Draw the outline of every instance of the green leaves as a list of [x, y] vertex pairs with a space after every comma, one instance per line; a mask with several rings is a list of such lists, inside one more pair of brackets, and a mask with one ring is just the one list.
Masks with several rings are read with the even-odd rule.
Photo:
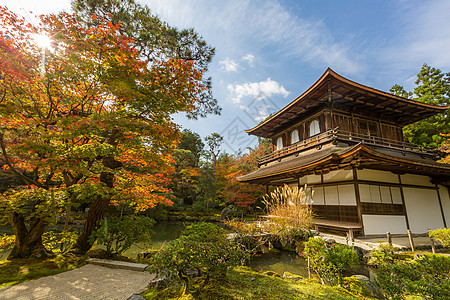
[[308, 242], [305, 243], [304, 253], [310, 260], [312, 269], [318, 273], [318, 274], [324, 282], [332, 285], [341, 285], [343, 282], [343, 271], [352, 269], [359, 264], [359, 260], [358, 256], [354, 250], [346, 245], [338, 244], [329, 244], [320, 238], [316, 238], [310, 237]]
[[[429, 104], [438, 105], [446, 105], [450, 104], [450, 73], [444, 73], [440, 70], [424, 64], [417, 75], [416, 86], [414, 89], [414, 93], [405, 91], [403, 87], [395, 84], [390, 90], [392, 94]], [[450, 133], [450, 123], [448, 120], [449, 110], [445, 114], [431, 117], [421, 121], [405, 126], [403, 131], [407, 141], [417, 145], [434, 148], [440, 148], [445, 139], [442, 135]]]
[[105, 218], [100, 228], [90, 236], [91, 244], [97, 239], [97, 243], [105, 245], [108, 257], [109, 256], [119, 255], [130, 248], [133, 243], [148, 243], [152, 234], [155, 233], [150, 229], [154, 226], [155, 221], [145, 216], [127, 215], [122, 218], [114, 217]]
[[172, 277], [177, 276], [181, 279], [185, 278], [187, 270], [198, 270], [206, 277], [205, 282], [207, 282], [210, 276], [224, 276], [227, 270], [231, 267], [241, 265], [248, 258], [248, 254], [239, 247], [227, 239], [225, 230], [216, 225], [209, 223], [198, 223], [186, 227], [179, 238], [169, 243], [168, 247], [153, 256], [151, 262], [150, 272], [167, 270], [167, 276]]
[[407, 294], [412, 295], [417, 295], [425, 299], [450, 299], [450, 258], [441, 256], [433, 256], [430, 258], [426, 256], [417, 260], [409, 262], [400, 262], [393, 264], [380, 265], [377, 271], [376, 283], [383, 290], [385, 294], [392, 299], [404, 299]]

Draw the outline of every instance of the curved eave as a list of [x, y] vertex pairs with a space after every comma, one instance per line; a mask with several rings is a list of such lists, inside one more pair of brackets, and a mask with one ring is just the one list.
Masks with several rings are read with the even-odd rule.
[[[407, 167], [417, 168], [419, 173], [425, 173], [429, 175], [450, 176], [450, 165], [446, 164], [425, 162], [426, 161], [417, 161], [404, 158], [401, 158], [386, 154], [380, 152], [372, 149], [364, 144], [360, 143], [353, 146], [348, 147], [339, 153], [332, 152], [318, 159], [313, 160], [305, 164], [300, 164], [296, 166], [292, 166], [287, 168], [281, 168], [276, 164], [265, 168], [268, 168], [274, 170], [267, 175], [267, 170], [261, 173], [261, 169], [237, 178], [237, 180], [241, 182], [256, 183], [265, 182], [299, 174], [301, 174], [307, 170], [319, 170], [322, 168], [342, 164], [343, 162], [350, 163], [356, 156], [361, 157], [363, 156], [372, 159], [373, 161], [386, 163], [392, 166], [398, 166], [400, 172], [402, 168], [406, 171]], [[379, 168], [378, 163], [371, 167]]]
[[324, 74], [306, 91], [289, 104], [262, 123], [246, 131], [249, 134], [264, 137], [269, 137], [273, 134], [274, 126], [279, 126], [285, 122], [286, 116], [295, 115], [298, 110], [309, 98], [313, 97], [315, 93], [326, 88], [325, 86], [330, 79], [338, 82], [344, 86], [361, 93], [366, 93], [389, 101], [403, 107], [407, 107], [411, 110], [422, 113], [414, 117], [409, 116], [405, 116], [411, 120], [403, 121], [403, 125], [409, 124], [432, 115], [438, 114], [446, 111], [450, 106], [438, 106], [424, 103], [390, 94], [355, 82], [345, 78], [328, 68]]
[[[251, 173], [238, 177], [237, 180], [241, 182], [254, 182], [285, 175], [289, 173], [296, 173], [300, 172], [305, 169], [316, 168], [323, 165], [331, 164], [335, 161], [339, 160], [343, 155], [347, 156], [353, 154], [358, 148], [359, 144], [338, 149], [338, 147], [333, 146], [332, 151], [327, 151], [326, 155], [312, 159], [308, 159], [308, 162], [297, 165], [295, 166], [295, 161], [291, 161], [293, 163], [293, 166], [288, 166], [285, 168], [280, 168], [280, 162], [264, 168], [265, 171], [261, 172], [261, 168]], [[268, 174], [264, 174], [268, 171], [273, 170]], [[340, 154], [336, 152], [344, 152]]]

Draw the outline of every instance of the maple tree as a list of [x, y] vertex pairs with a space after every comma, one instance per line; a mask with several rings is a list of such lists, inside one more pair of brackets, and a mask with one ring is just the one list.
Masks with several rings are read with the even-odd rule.
[[[9, 257], [45, 256], [49, 253], [42, 244], [42, 235], [47, 225], [66, 209], [70, 212], [70, 204], [79, 201], [87, 201], [90, 205], [84, 226], [75, 246], [82, 254], [92, 247], [88, 240], [109, 205], [131, 205], [139, 211], [161, 202], [170, 203], [167, 185], [169, 173], [173, 170], [170, 166], [169, 152], [177, 143], [179, 136], [178, 128], [169, 115], [178, 112], [194, 113], [198, 109], [205, 90], [202, 71], [194, 61], [175, 58], [148, 59], [136, 50], [136, 40], [121, 31], [120, 25], [92, 14], [93, 25], [87, 26], [79, 22], [74, 15], [64, 13], [40, 16], [38, 25], [30, 24], [23, 18], [0, 6], [0, 138], [1, 158], [4, 169], [20, 178], [25, 184], [3, 192], [0, 199], [1, 218], [11, 223], [17, 240]], [[51, 50], [40, 50], [32, 37], [42, 33], [48, 34], [53, 42]], [[45, 69], [42, 73], [39, 66], [43, 54], [45, 58]]]
[[249, 152], [237, 156], [223, 155], [218, 159], [217, 171], [216, 174], [217, 176], [218, 196], [226, 202], [226, 203], [235, 205], [247, 211], [255, 207], [266, 192], [264, 186], [239, 182], [237, 178], [258, 169], [258, 159], [271, 152], [271, 141], [262, 138], [255, 147], [249, 149]]

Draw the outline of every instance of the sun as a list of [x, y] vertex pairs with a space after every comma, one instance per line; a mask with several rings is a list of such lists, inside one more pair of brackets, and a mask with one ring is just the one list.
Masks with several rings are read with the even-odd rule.
[[43, 49], [47, 49], [50, 47], [51, 43], [50, 39], [47, 35], [43, 34], [37, 34], [34, 36], [34, 40], [39, 47]]

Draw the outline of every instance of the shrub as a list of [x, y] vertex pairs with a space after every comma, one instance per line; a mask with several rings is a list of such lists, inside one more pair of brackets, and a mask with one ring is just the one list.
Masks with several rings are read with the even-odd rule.
[[394, 261], [394, 249], [392, 245], [388, 243], [384, 243], [386, 244], [380, 244], [379, 248], [370, 252], [370, 258], [368, 262], [370, 264], [374, 265], [378, 265], [388, 263], [393, 263]]
[[200, 290], [209, 282], [210, 277], [224, 277], [228, 269], [234, 266], [242, 265], [248, 256], [242, 249], [227, 239], [226, 231], [215, 224], [205, 223], [198, 223], [186, 227], [179, 238], [170, 242], [167, 248], [162, 250], [153, 256], [150, 260], [150, 272], [153, 272], [165, 270], [167, 278], [172, 278], [176, 276], [184, 282], [182, 291], [183, 295], [189, 285], [189, 279], [187, 275], [188, 270], [197, 270], [199, 274], [203, 276], [204, 280], [198, 289]]
[[369, 290], [368, 289], [365, 284], [356, 277], [344, 277], [343, 280], [343, 284], [344, 288], [351, 292], [351, 293], [355, 295], [359, 295], [364, 297], [368, 297], [371, 295]]
[[333, 285], [342, 285], [343, 281], [343, 271], [352, 269], [359, 264], [359, 259], [357, 254], [353, 249], [348, 246], [340, 244], [329, 244], [319, 238], [311, 238], [305, 243], [304, 254], [310, 259], [311, 267], [320, 277], [323, 283]]
[[64, 231], [60, 233], [56, 233], [52, 231], [47, 231], [42, 236], [43, 244], [45, 248], [53, 252], [65, 252], [69, 250], [75, 243], [78, 237], [78, 233], [70, 231]]
[[154, 233], [151, 229], [155, 222], [147, 216], [127, 215], [121, 218], [115, 217], [105, 218], [101, 227], [91, 235], [90, 242], [93, 243], [96, 239], [99, 244], [105, 245], [108, 256], [119, 255], [131, 247], [132, 243], [144, 243], [149, 241], [152, 234]]
[[13, 235], [2, 234], [4, 235], [0, 236], [0, 250], [5, 250], [12, 249], [13, 245], [14, 247], [15, 240], [15, 236]]
[[383, 291], [385, 295], [393, 299], [404, 299], [406, 294], [417, 295], [425, 299], [450, 299], [450, 258], [441, 256], [434, 256], [430, 258], [426, 256], [415, 261], [403, 262], [381, 265], [376, 272], [376, 283]]
[[437, 241], [441, 242], [443, 247], [450, 247], [450, 229], [444, 228], [442, 229], [438, 229], [430, 231], [429, 232], [429, 236], [434, 238]]

